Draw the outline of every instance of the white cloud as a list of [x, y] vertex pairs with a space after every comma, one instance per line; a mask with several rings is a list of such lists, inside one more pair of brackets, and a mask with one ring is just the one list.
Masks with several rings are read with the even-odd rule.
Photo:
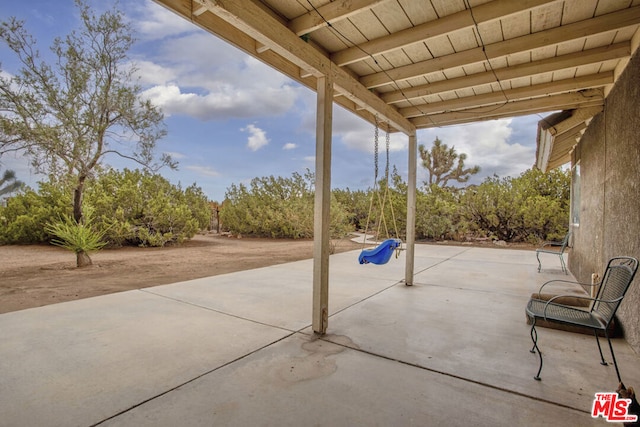
[[247, 147], [252, 151], [256, 151], [265, 146], [270, 142], [266, 135], [265, 131], [257, 127], [252, 124], [250, 124], [243, 128], [241, 130], [250, 134], [248, 138]]
[[159, 85], [163, 85], [170, 82], [176, 78], [176, 74], [175, 70], [163, 66], [157, 63], [146, 60], [137, 60], [135, 64], [137, 71], [136, 75], [139, 79], [139, 83], [144, 86]]
[[282, 149], [285, 150], [292, 150], [298, 147], [298, 145], [294, 143], [287, 143], [283, 145]]
[[[271, 117], [285, 114], [294, 106], [301, 88], [287, 77], [218, 38], [185, 21], [191, 31], [185, 31], [183, 24], [177, 25], [173, 21], [183, 21], [170, 12], [166, 12], [160, 6], [147, 2], [143, 6], [154, 13], [149, 13], [141, 19], [140, 30], [149, 37], [142, 46], [143, 53], [136, 60], [140, 82], [146, 89], [144, 96], [162, 108], [166, 115], [186, 115], [208, 121], [232, 118]], [[152, 32], [155, 27], [169, 26], [166, 31]]]
[[315, 163], [315, 156], [305, 156], [303, 159], [305, 162], [314, 163]]
[[148, 0], [141, 3], [135, 3], [132, 7], [131, 14], [136, 17], [132, 20], [139, 37], [143, 39], [155, 39], [178, 35], [183, 33], [196, 31], [197, 29], [192, 23], [185, 19], [176, 19], [177, 15], [173, 12]]
[[191, 116], [205, 121], [218, 120], [229, 118], [244, 118], [284, 114], [293, 104], [295, 96], [291, 88], [279, 90], [275, 90], [267, 88], [261, 91], [250, 91], [228, 87], [215, 92], [204, 94], [192, 92], [185, 92], [176, 84], [155, 86], [143, 92], [142, 96], [161, 108], [166, 115], [176, 115], [181, 114]]
[[216, 177], [220, 175], [220, 173], [214, 169], [208, 166], [203, 166], [191, 165], [184, 168], [199, 174], [197, 175], [212, 177]]

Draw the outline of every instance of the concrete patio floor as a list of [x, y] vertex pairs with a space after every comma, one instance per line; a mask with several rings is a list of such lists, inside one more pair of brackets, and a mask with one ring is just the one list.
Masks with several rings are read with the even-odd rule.
[[[594, 336], [539, 328], [539, 344], [546, 359], [541, 382], [533, 380], [539, 361], [530, 351], [531, 341], [523, 310], [529, 297], [546, 279], [564, 279], [557, 256], [543, 259], [543, 273], [538, 273], [534, 251], [430, 245], [416, 245], [415, 286], [408, 287], [399, 282], [404, 274], [404, 254], [383, 266], [357, 264], [357, 251], [331, 256], [329, 335], [318, 337], [311, 332], [312, 259], [304, 261], [47, 306], [0, 315], [0, 426], [441, 426], [551, 426], [609, 425], [603, 420], [590, 417], [595, 392], [614, 391], [618, 383], [613, 366], [601, 366]], [[640, 357], [620, 338], [613, 343], [625, 385], [640, 388]]]

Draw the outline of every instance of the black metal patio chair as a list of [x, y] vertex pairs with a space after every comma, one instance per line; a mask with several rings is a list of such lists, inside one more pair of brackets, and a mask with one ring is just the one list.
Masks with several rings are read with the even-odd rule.
[[[602, 365], [607, 365], [604, 359], [598, 336], [599, 332], [604, 334], [607, 339], [618, 379], [622, 382], [609, 335], [609, 326], [635, 275], [638, 267], [638, 260], [632, 257], [614, 257], [608, 263], [601, 282], [597, 284], [580, 284], [588, 286], [597, 286], [598, 291], [595, 298], [572, 295], [570, 296], [591, 301], [591, 307], [582, 308], [560, 304], [554, 301], [567, 295], [559, 295], [547, 300], [531, 298], [526, 307], [526, 314], [532, 319], [531, 336], [534, 345], [529, 352], [533, 353], [537, 351], [540, 363], [538, 371], [534, 378], [539, 381], [543, 365], [543, 358], [539, 348], [536, 327], [536, 319], [543, 319], [547, 321], [554, 322], [591, 329], [595, 334]], [[556, 282], [570, 282], [565, 280], [552, 280], [543, 284], [538, 292], [539, 296], [546, 285]]]
[[541, 267], [540, 254], [551, 254], [559, 256], [561, 264], [562, 270], [565, 274], [569, 274], [564, 260], [564, 253], [569, 243], [571, 232], [568, 232], [565, 236], [562, 242], [545, 242], [540, 248], [536, 250], [536, 257], [538, 261], [538, 272], [541, 272]]

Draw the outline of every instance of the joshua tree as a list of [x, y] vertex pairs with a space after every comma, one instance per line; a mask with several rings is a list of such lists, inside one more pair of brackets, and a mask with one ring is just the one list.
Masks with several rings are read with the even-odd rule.
[[461, 183], [467, 182], [472, 174], [477, 174], [480, 170], [480, 166], [475, 166], [471, 168], [465, 168], [464, 162], [468, 156], [464, 153], [457, 154], [454, 146], [450, 148], [437, 137], [431, 149], [427, 150], [424, 145], [419, 145], [419, 151], [423, 166], [429, 171], [429, 179], [424, 183], [428, 186], [434, 184], [442, 187], [446, 186], [449, 180], [454, 180]]

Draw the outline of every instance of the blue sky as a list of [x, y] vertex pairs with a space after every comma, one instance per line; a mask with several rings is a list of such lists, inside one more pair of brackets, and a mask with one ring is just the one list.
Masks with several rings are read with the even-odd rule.
[[[187, 186], [195, 182], [213, 200], [221, 201], [230, 184], [246, 183], [253, 178], [271, 175], [284, 176], [314, 168], [315, 140], [315, 93], [303, 87], [223, 41], [207, 33], [149, 0], [136, 1], [121, 0], [118, 5], [132, 24], [138, 41], [129, 55], [138, 68], [144, 95], [163, 108], [168, 135], [157, 146], [158, 153], [168, 152], [180, 163], [177, 172], [164, 169], [159, 172], [172, 182]], [[470, 182], [479, 183], [487, 176], [517, 176], [534, 164], [536, 127], [541, 116], [535, 115], [418, 131], [418, 143], [430, 147], [436, 136], [449, 146], [468, 155], [467, 166], [479, 165], [482, 171]], [[332, 188], [366, 189], [373, 184], [373, 126], [339, 107], [335, 107], [332, 156]], [[0, 19], [14, 16], [26, 22], [26, 29], [37, 38], [40, 51], [46, 53], [54, 37], [65, 35], [78, 26], [78, 15], [73, 0], [32, 0], [21, 2], [0, 0]], [[42, 177], [33, 172], [25, 158], [6, 155], [0, 158], [1, 169], [13, 169], [19, 179], [34, 187]], [[406, 180], [408, 139], [405, 135], [398, 133], [391, 136], [391, 162]], [[16, 65], [6, 47], [0, 45], [0, 61], [3, 73], [16, 73]], [[111, 7], [113, 0], [93, 1], [89, 3], [92, 7]], [[110, 159], [112, 166], [135, 168], [136, 164]], [[425, 169], [418, 166], [418, 183], [426, 179]], [[384, 148], [384, 135], [380, 135], [380, 145]]]

